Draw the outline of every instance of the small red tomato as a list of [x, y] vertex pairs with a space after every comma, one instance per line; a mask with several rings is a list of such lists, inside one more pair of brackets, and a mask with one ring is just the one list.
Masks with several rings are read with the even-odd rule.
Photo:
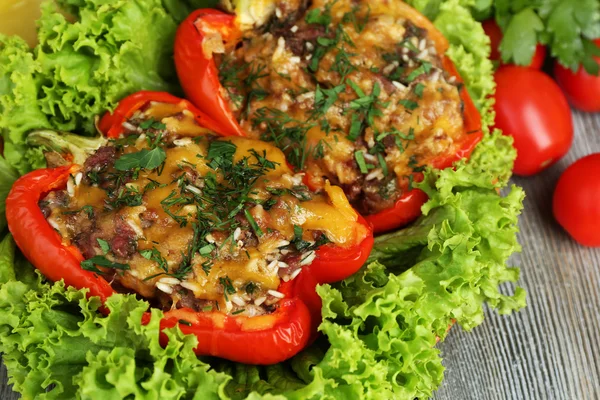
[[514, 173], [518, 175], [527, 176], [538, 173], [564, 156], [570, 149], [573, 137], [573, 125], [571, 112], [567, 100], [558, 86], [550, 77], [541, 71], [525, 67], [506, 65], [498, 69], [495, 74], [495, 80], [497, 85], [494, 108], [496, 113], [495, 127], [503, 130], [504, 134], [513, 136], [517, 155], [514, 167]]
[[559, 224], [579, 243], [586, 246], [600, 247], [600, 153], [596, 153], [580, 159], [566, 169], [559, 179], [553, 196], [553, 213]]
[[[502, 31], [494, 19], [488, 19], [482, 23], [485, 32], [488, 37], [490, 37], [491, 45], [491, 50], [490, 59], [494, 61], [501, 61], [501, 55], [499, 50], [499, 46], [503, 36]], [[530, 68], [539, 69], [543, 66], [546, 56], [546, 47], [538, 43], [531, 63], [528, 67]]]
[[[554, 75], [559, 85], [562, 89], [570, 103], [576, 108], [582, 111], [589, 112], [600, 112], [600, 76], [595, 76], [588, 74], [581, 65], [576, 73], [555, 61], [554, 66]], [[595, 61], [600, 65], [600, 57], [594, 57]], [[600, 48], [600, 39], [594, 41]]]

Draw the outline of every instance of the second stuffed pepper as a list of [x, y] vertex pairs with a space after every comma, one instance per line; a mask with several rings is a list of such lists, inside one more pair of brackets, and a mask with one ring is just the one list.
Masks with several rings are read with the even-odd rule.
[[[271, 13], [256, 19], [256, 9], [247, 2], [237, 2], [237, 16], [210, 9], [199, 10], [189, 16], [178, 29], [175, 46], [175, 61], [180, 80], [188, 98], [219, 123], [219, 132], [238, 135], [245, 131], [252, 137], [270, 141], [283, 150], [294, 168], [307, 172], [307, 185], [319, 190], [329, 181], [343, 188], [354, 207], [381, 233], [415, 220], [428, 196], [412, 186], [422, 178], [421, 171], [427, 166], [444, 168], [469, 155], [482, 136], [480, 117], [452, 62], [447, 56], [448, 42], [429, 20], [401, 1], [318, 0], [304, 9], [304, 2], [270, 1], [264, 11]], [[243, 31], [249, 21], [266, 22], [263, 26]]]

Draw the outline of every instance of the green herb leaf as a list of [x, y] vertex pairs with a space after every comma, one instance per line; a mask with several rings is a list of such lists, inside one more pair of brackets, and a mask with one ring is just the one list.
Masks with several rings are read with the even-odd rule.
[[129, 270], [130, 268], [129, 264], [125, 264], [114, 262], [109, 260], [104, 256], [95, 256], [91, 258], [86, 260], [85, 260], [80, 263], [82, 269], [91, 271], [99, 273], [103, 273], [96, 266], [121, 270]]
[[108, 242], [100, 238], [97, 238], [97, 242], [101, 249], [104, 254], [107, 254], [110, 250], [110, 246]]
[[237, 149], [236, 145], [230, 142], [218, 140], [210, 143], [208, 150], [207, 158], [210, 160], [214, 160], [216, 163], [220, 165], [224, 162], [231, 164], [235, 153]]
[[422, 98], [425, 87], [425, 85], [421, 83], [417, 83], [414, 88], [414, 93], [419, 97], [417, 98]]
[[120, 171], [128, 171], [140, 168], [150, 170], [157, 168], [165, 161], [166, 157], [165, 151], [161, 147], [157, 147], [152, 150], [144, 149], [138, 152], [126, 154], [122, 155], [115, 163], [115, 168]]
[[521, 11], [512, 18], [505, 32], [499, 48], [502, 53], [502, 59], [506, 64], [511, 60], [520, 65], [526, 65], [531, 62], [538, 42], [538, 32], [544, 31], [544, 25], [542, 21], [532, 8], [526, 8]]
[[356, 162], [357, 162], [360, 171], [364, 174], [368, 173], [369, 169], [367, 164], [365, 161], [363, 151], [358, 151], [354, 152]]
[[259, 237], [263, 236], [264, 233], [258, 225], [254, 218], [251, 214], [246, 208], [244, 212], [246, 219], [247, 219], [256, 235]]
[[411, 111], [416, 109], [417, 107], [418, 109], [418, 103], [414, 101], [407, 99], [401, 99], [399, 102], [399, 104], [405, 107], [406, 109]]

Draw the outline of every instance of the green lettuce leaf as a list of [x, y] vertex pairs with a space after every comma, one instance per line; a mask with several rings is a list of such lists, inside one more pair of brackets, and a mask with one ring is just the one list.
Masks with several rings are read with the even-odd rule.
[[8, 162], [0, 155], [0, 235], [4, 231], [6, 227], [5, 204], [6, 199], [14, 181], [18, 178], [18, 174], [16, 170], [10, 166]]
[[108, 3], [103, 0], [62, 1], [76, 17], [78, 23], [71, 23], [60, 12], [53, 1], [43, 3], [38, 33], [39, 45], [32, 51], [20, 38], [0, 36], [0, 132], [5, 139], [5, 158], [22, 173], [43, 164], [40, 152], [26, 152], [25, 137], [31, 129], [52, 129], [90, 135], [95, 133], [94, 118], [115, 106], [121, 98], [140, 89], [180, 92], [172, 60], [173, 42], [177, 22], [165, 9], [160, 0], [119, 0]]

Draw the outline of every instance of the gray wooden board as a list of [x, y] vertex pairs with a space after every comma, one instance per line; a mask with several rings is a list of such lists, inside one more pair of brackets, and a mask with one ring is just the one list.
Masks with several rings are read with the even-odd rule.
[[[600, 249], [583, 248], [570, 239], [553, 219], [551, 207], [552, 194], [557, 180], [563, 170], [576, 159], [600, 150], [600, 115], [574, 113], [575, 138], [573, 147], [564, 159], [538, 176], [527, 178], [515, 178], [513, 182], [524, 187], [527, 195], [524, 212], [521, 218], [519, 238], [524, 250], [510, 260], [512, 264], [521, 267], [521, 284], [528, 292], [528, 307], [512, 316], [499, 316], [493, 311], [487, 312], [485, 322], [468, 334], [455, 326], [440, 347], [446, 368], [444, 381], [435, 396], [437, 400], [477, 399], [600, 399]], [[2, 364], [0, 372], [0, 400], [12, 400], [18, 398], [6, 384], [6, 370]]]

